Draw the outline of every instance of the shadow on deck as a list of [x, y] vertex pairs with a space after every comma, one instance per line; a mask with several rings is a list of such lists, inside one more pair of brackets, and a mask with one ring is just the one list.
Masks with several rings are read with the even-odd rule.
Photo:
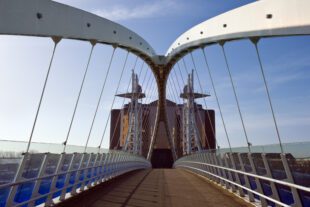
[[66, 206], [84, 206], [99, 207], [103, 206], [116, 207], [130, 206], [134, 207], [171, 206], [189, 206], [193, 207], [198, 206], [225, 206], [230, 207], [251, 206], [240, 199], [220, 189], [213, 184], [193, 174], [181, 169], [153, 169], [151, 170], [142, 170], [131, 172], [109, 181], [93, 188], [67, 200], [57, 205], [59, 207]]

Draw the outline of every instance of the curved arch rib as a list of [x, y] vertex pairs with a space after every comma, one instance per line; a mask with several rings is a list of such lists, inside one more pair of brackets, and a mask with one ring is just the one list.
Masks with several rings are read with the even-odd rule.
[[68, 39], [75, 39], [89, 41], [94, 41], [118, 46], [119, 47], [126, 48], [137, 54], [146, 58], [151, 58], [156, 55], [154, 49], [141, 37], [134, 32], [121, 25], [109, 20], [79, 9], [78, 9], [59, 3], [48, 0], [29, 0], [25, 1], [17, 0], [0, 0], [0, 34], [15, 35], [37, 36], [48, 37], [57, 36]]
[[182, 53], [191, 48], [199, 47], [205, 45], [225, 41], [255, 37], [285, 36], [294, 35], [305, 35], [310, 34], [310, 0], [261, 0], [235, 9], [205, 21], [195, 26], [184, 33], [179, 37], [175, 41], [169, 48], [166, 54], [167, 62], [168, 62], [174, 59]]

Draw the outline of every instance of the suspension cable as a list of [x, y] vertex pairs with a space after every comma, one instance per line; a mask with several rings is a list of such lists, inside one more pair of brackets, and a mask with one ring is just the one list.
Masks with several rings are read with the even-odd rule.
[[270, 108], [270, 109], [272, 113], [274, 123], [278, 139], [280, 147], [281, 152], [283, 155], [284, 151], [283, 148], [280, 134], [274, 111], [268, 86], [263, 67], [260, 55], [257, 44], [259, 40], [260, 39], [251, 39], [251, 40], [255, 47], [256, 52], [260, 67], [260, 70], [263, 78], [264, 84], [266, 91]]
[[72, 126], [76, 113], [80, 98], [81, 94], [84, 84], [85, 80], [89, 67], [89, 66], [93, 52], [94, 47], [96, 43], [95, 42], [91, 42], [92, 45], [90, 53], [88, 57], [88, 59], [87, 63], [83, 77], [80, 87], [77, 99], [75, 103], [74, 111], [73, 112], [70, 123], [69, 128], [67, 132], [66, 138], [64, 142], [63, 143], [64, 147], [63, 148], [63, 152], [65, 152], [67, 144], [70, 134], [72, 127]]
[[[111, 139], [110, 143], [113, 143], [115, 134], [116, 133], [116, 129], [119, 121], [120, 121], [121, 113], [119, 113], [117, 119], [113, 132], [112, 137], [112, 141]], [[127, 93], [129, 92], [130, 82], [131, 84], [131, 79], [130, 77], [128, 84], [126, 92]], [[124, 108], [125, 104], [125, 100], [127, 99], [123, 98], [122, 107], [120, 108]], [[119, 138], [116, 146], [117, 147], [119, 143], [120, 145], [120, 136]], [[128, 106], [131, 107], [131, 105]], [[129, 107], [129, 109], [128, 112], [130, 109]]]
[[233, 80], [230, 68], [228, 62], [225, 49], [224, 47], [224, 43], [220, 43], [220, 45], [222, 49], [223, 54], [226, 66], [230, 79], [230, 80], [234, 95], [238, 110], [240, 119], [241, 121], [243, 130], [247, 144], [248, 150], [250, 154], [251, 151], [251, 147], [250, 149], [251, 143], [249, 141], [247, 133], [244, 122], [243, 117], [240, 106], [238, 98], [236, 91], [235, 85]]
[[[146, 99], [145, 97], [144, 104], [148, 103], [146, 102], [150, 100], [151, 100], [151, 96], [152, 96], [154, 91], [152, 87], [154, 82], [154, 78], [153, 80], [152, 78], [150, 86], [151, 90], [150, 93], [150, 97], [149, 95]], [[142, 123], [142, 127], [146, 127], [144, 126], [148, 127], [149, 125], [149, 120], [146, 120], [148, 121], [145, 121]], [[148, 85], [147, 83], [146, 89], [148, 89]], [[140, 110], [144, 110], [142, 108], [142, 106]], [[150, 76], [151, 78], [151, 75]]]
[[140, 68], [139, 75], [138, 74], [139, 79], [140, 79], [142, 71], [144, 67], [145, 62], [142, 60], [142, 63]]
[[183, 77], [180, 67], [179, 62], [177, 62], [177, 66], [179, 67], [177, 67], [179, 71], [181, 78], [183, 82], [184, 83], [185, 83], [185, 79]]
[[86, 147], [88, 144], [88, 142], [89, 140], [93, 129], [94, 123], [96, 119], [98, 112], [97, 114], [102, 98], [103, 92], [105, 88], [106, 83], [108, 75], [109, 75], [110, 70], [114, 56], [116, 48], [117, 47], [113, 46], [113, 50], [112, 53], [107, 70], [104, 80], [101, 90], [100, 94], [96, 107], [93, 117], [90, 129], [88, 135], [86, 143]]
[[39, 102], [36, 112], [35, 118], [33, 124], [30, 135], [27, 146], [26, 151], [26, 153], [28, 153], [30, 148], [31, 143], [33, 136], [33, 135], [37, 121], [41, 106], [42, 102], [45, 92], [46, 87], [50, 72], [54, 57], [57, 46], [61, 39], [62, 38], [56, 37], [52, 37], [52, 39], [54, 43], [52, 54], [49, 64], [49, 65], [45, 79]]
[[216, 90], [215, 86], [211, 72], [207, 59], [204, 48], [200, 48], [202, 49], [202, 51], [204, 58], [206, 66], [209, 76], [212, 86], [213, 90], [216, 100], [218, 107], [220, 113], [221, 119], [223, 126], [227, 141], [229, 146], [230, 152], [232, 152], [231, 144], [230, 141], [226, 126], [223, 115], [221, 107], [218, 96]]
[[187, 68], [187, 65], [185, 61], [185, 57], [181, 59], [183, 60], [182, 61], [187, 74], [189, 74], [189, 72]]
[[[211, 145], [210, 145], [206, 130], [205, 126], [204, 128], [203, 126], [204, 130], [203, 131], [205, 136], [208, 148], [211, 150]], [[177, 76], [175, 71], [174, 71], [178, 85], [180, 90], [182, 91], [182, 90], [179, 83]], [[198, 116], [201, 123], [203, 123], [200, 113], [198, 113]], [[187, 85], [186, 84], [183, 80], [183, 85]], [[197, 105], [193, 107], [196, 107], [196, 111], [197, 109]], [[180, 96], [179, 99], [181, 100]], [[184, 103], [184, 98], [183, 101]], [[211, 127], [213, 127], [212, 125]]]
[[[208, 118], [211, 128], [212, 132], [217, 144], [217, 147], [219, 147], [218, 143], [217, 142], [216, 136], [215, 135], [215, 131], [213, 127], [211, 126], [213, 126], [210, 115], [208, 109], [205, 98], [202, 98], [203, 100], [204, 105], [207, 111], [207, 114]], [[199, 75], [198, 75], [195, 62], [191, 51], [190, 53], [191, 59], [194, 67], [194, 71], [196, 75], [200, 88], [200, 89], [203, 94], [203, 90], [202, 85], [200, 81]]]
[[[111, 143], [113, 143], [115, 134], [116, 132], [116, 128], [115, 126], [113, 131]], [[116, 122], [116, 126], [119, 121], [120, 119], [120, 114], [118, 114], [117, 120]], [[127, 88], [127, 92], [128, 94], [130, 84], [130, 80], [131, 80], [130, 78]], [[141, 72], [144, 64], [142, 64], [141, 69], [140, 67], [139, 77], [141, 74]], [[122, 108], [124, 107], [125, 99], [125, 98], [123, 99]], [[120, 140], [119, 138], [116, 146], [118, 146], [120, 144]], [[140, 113], [142, 107], [140, 108], [138, 113]], [[145, 78], [142, 83], [143, 86], [144, 82]], [[128, 107], [130, 107], [129, 110], [130, 112], [131, 105]], [[144, 61], [142, 62], [144, 63]], [[135, 66], [134, 67], [135, 69]]]
[[129, 51], [127, 51], [127, 52], [124, 63], [122, 69], [119, 81], [118, 82], [117, 88], [116, 88], [112, 103], [111, 108], [109, 112], [108, 118], [106, 122], [104, 130], [102, 136], [99, 147], [98, 147], [100, 151], [100, 149], [106, 132], [107, 126], [111, 116], [111, 112], [112, 108], [113, 108], [117, 93], [119, 89], [120, 83], [122, 79], [124, 70], [126, 66], [129, 54]]

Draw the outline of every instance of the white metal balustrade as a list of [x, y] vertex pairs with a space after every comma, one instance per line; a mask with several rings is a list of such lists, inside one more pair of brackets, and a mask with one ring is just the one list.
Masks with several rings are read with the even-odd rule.
[[253, 203], [257, 203], [263, 206], [307, 206], [310, 190], [310, 188], [296, 183], [292, 171], [293, 159], [289, 154], [271, 153], [220, 153], [216, 151], [203, 152], [190, 155], [178, 159], [174, 164], [174, 168], [183, 168], [203, 176], [220, 185], [224, 188], [233, 192]]
[[6, 195], [2, 198], [1, 206], [23, 206], [26, 204], [30, 206], [38, 205], [44, 203], [47, 207], [56, 202], [62, 201], [81, 192], [101, 183], [130, 171], [140, 169], [151, 168], [150, 162], [140, 156], [120, 151], [110, 151], [106, 153], [64, 153], [60, 154], [44, 153], [33, 154], [27, 153], [23, 155], [13, 182], [0, 185], [0, 191]]

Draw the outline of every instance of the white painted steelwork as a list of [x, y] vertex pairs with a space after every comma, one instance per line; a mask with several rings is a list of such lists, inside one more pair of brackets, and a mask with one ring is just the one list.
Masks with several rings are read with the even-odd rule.
[[292, 35], [306, 35], [310, 34], [310, 0], [260, 0], [235, 9], [205, 21], [188, 30], [175, 40], [166, 53], [167, 62], [182, 53], [187, 53], [186, 49], [195, 48], [210, 44], [217, 43], [221, 41], [225, 41], [255, 37], [289, 36]]
[[132, 91], [129, 93], [117, 95], [118, 96], [131, 99], [131, 102], [129, 103], [128, 114], [128, 129], [123, 148], [124, 151], [139, 155], [142, 155], [142, 120], [143, 122], [142, 115], [142, 104], [139, 103], [139, 99], [143, 98], [146, 96], [142, 93], [142, 89], [139, 84], [138, 75], [133, 72], [135, 71], [132, 71]]
[[[242, 190], [246, 190], [248, 195], [247, 197], [249, 202], [258, 202], [263, 206], [270, 205], [269, 201], [281, 206], [294, 206], [296, 207], [303, 206], [300, 195], [301, 191], [308, 193], [310, 192], [310, 188], [295, 183], [292, 174], [287, 156], [284, 154], [277, 154], [279, 158], [278, 164], [282, 165], [284, 174], [286, 178], [281, 180], [274, 178], [270, 164], [264, 153], [256, 154], [255, 158], [253, 153], [231, 153], [217, 154], [220, 152], [214, 151], [208, 151], [182, 157], [174, 163], [174, 168], [184, 168], [206, 177], [212, 181], [217, 183], [227, 190], [232, 189], [232, 192], [237, 193], [242, 197], [244, 197], [246, 193]], [[293, 198], [293, 203], [289, 205], [283, 202], [279, 196], [279, 190], [284, 188], [281, 186], [285, 186], [284, 189], [288, 188]], [[267, 182], [271, 191], [271, 195], [268, 195], [262, 188], [262, 184], [264, 181], [265, 186]], [[263, 163], [263, 168], [259, 169], [264, 173], [257, 174], [258, 167], [257, 163], [259, 158]], [[235, 169], [232, 164], [236, 159], [239, 167], [239, 169]], [[252, 185], [248, 185], [245, 181], [252, 179]], [[258, 196], [260, 200], [256, 200], [253, 195]], [[245, 155], [245, 159], [241, 159], [241, 155]], [[252, 187], [255, 182], [256, 188]], [[241, 177], [243, 178], [243, 182], [241, 182]], [[239, 187], [239, 191], [235, 190]], [[256, 165], [254, 164], [256, 158]], [[246, 165], [248, 169], [245, 170]]]
[[94, 41], [101, 43], [109, 44], [128, 49], [143, 56], [152, 57], [156, 55], [154, 49], [141, 37], [134, 32], [128, 29], [123, 26], [109, 20], [79, 9], [48, 0], [0, 0], [0, 34], [13, 35], [21, 35], [45, 37], [51, 37], [55, 36], [68, 39], [73, 39], [89, 41]]
[[[23, 156], [17, 175], [19, 178], [17, 182], [0, 185], [1, 190], [8, 188], [10, 189], [7, 199], [6, 206], [23, 206], [27, 204], [30, 206], [38, 205], [34, 203], [43, 198], [47, 198], [43, 203], [48, 206], [52, 205], [55, 202], [60, 202], [73, 195], [75, 195], [94, 186], [130, 171], [138, 169], [151, 168], [150, 162], [140, 156], [120, 151], [111, 151], [107, 153], [78, 153], [68, 154], [64, 153], [60, 154], [43, 153], [37, 154], [30, 154], [28, 153]], [[31, 192], [31, 198], [21, 202], [17, 202], [16, 199], [18, 188], [28, 188], [24, 184], [30, 184], [34, 182], [34, 186]], [[32, 170], [31, 165], [31, 160], [43, 160], [39, 163], [39, 171], [37, 175], [32, 178], [26, 178], [27, 173]], [[47, 193], [40, 193], [39, 188], [42, 187], [42, 181], [49, 182], [51, 183]], [[61, 178], [64, 178], [62, 187], [57, 184]], [[51, 163], [58, 163], [57, 166], [51, 165]], [[60, 196], [54, 196], [55, 193], [60, 193]], [[68, 192], [71, 187], [72, 189]]]

